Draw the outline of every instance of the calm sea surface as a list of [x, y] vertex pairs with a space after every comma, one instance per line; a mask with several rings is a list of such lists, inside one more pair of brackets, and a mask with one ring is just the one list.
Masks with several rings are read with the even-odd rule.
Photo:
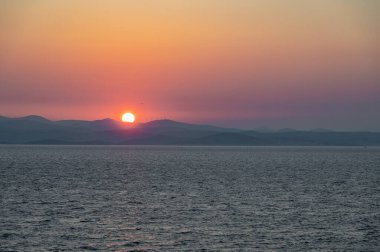
[[172, 147], [106, 146], [0, 146], [0, 251], [84, 251], [88, 250], [109, 251], [325, 251], [380, 251], [380, 148], [246, 147]]

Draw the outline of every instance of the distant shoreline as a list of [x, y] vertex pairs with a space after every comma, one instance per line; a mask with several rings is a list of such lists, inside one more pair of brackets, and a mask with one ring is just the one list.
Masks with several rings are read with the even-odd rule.
[[256, 130], [246, 130], [231, 128], [226, 128], [210, 125], [190, 124], [166, 119], [137, 124], [132, 127], [127, 127], [121, 122], [109, 119], [90, 121], [72, 120], [54, 121], [38, 116], [28, 116], [19, 118], [0, 117], [0, 144], [54, 145], [131, 145], [194, 146], [357, 146], [361, 147], [380, 146], [380, 132], [342, 132], [323, 129], [309, 131], [290, 129], [284, 129], [277, 131], [264, 132]]

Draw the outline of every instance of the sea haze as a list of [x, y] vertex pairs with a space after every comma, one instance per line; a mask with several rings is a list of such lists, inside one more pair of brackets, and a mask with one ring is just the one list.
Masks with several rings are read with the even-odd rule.
[[124, 146], [42, 146], [0, 145], [0, 189], [1, 193], [0, 224], [0, 251], [84, 251], [88, 250], [111, 251], [196, 251], [204, 249], [214, 251], [380, 251], [380, 169], [380, 148], [306, 147], [202, 147]]

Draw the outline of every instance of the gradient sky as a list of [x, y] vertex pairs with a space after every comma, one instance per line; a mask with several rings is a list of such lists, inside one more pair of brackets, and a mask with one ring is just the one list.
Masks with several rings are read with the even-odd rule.
[[267, 127], [274, 128], [292, 127], [300, 129], [325, 128], [344, 130], [365, 130], [380, 131], [380, 1], [374, 0], [261, 0], [54, 0], [0, 0], [0, 115], [16, 117], [35, 113], [51, 119], [96, 119], [109, 117], [116, 119], [125, 111], [134, 111], [139, 121], [167, 118], [197, 123], [206, 123], [245, 128]]

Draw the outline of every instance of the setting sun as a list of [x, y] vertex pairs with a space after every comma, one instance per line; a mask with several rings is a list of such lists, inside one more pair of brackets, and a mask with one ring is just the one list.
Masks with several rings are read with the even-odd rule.
[[131, 123], [133, 123], [135, 120], [135, 115], [131, 113], [126, 113], [124, 114], [123, 114], [121, 118], [122, 122]]

